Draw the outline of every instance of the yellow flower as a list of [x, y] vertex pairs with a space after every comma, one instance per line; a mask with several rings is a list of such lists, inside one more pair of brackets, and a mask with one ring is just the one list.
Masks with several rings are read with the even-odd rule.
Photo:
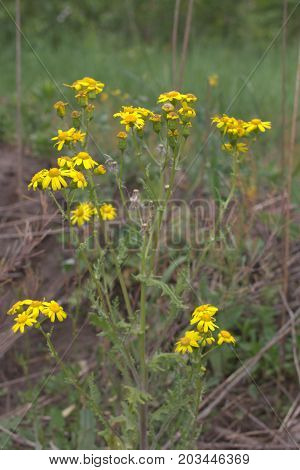
[[146, 108], [141, 107], [137, 107], [135, 110], [141, 115], [145, 117], [152, 116], [153, 114], [154, 113], [150, 110]]
[[208, 76], [208, 82], [210, 87], [217, 87], [218, 85], [219, 78], [217, 74], [213, 74]]
[[186, 103], [193, 102], [197, 101], [197, 97], [193, 94], [190, 93], [182, 95], [182, 97], [183, 101], [188, 102]]
[[192, 314], [192, 317], [191, 324], [199, 322], [201, 319], [203, 314], [207, 314], [211, 316], [212, 317], [215, 315], [218, 310], [218, 308], [210, 304], [206, 304], [199, 306], [194, 310]]
[[51, 168], [44, 173], [42, 178], [42, 189], [46, 189], [50, 186], [53, 191], [59, 190], [63, 188], [61, 187], [67, 188], [68, 184], [64, 177], [69, 176], [69, 172], [68, 170], [64, 170], [60, 168]]
[[219, 327], [214, 323], [215, 319], [214, 320], [213, 314], [207, 313], [202, 313], [202, 314], [193, 318], [190, 322], [191, 324], [198, 323], [197, 326], [198, 331], [202, 333], [202, 332], [207, 333], [209, 330], [214, 331], [214, 330]]
[[71, 170], [69, 175], [72, 180], [73, 183], [80, 189], [82, 189], [87, 186], [87, 182], [85, 177], [83, 173], [79, 171], [73, 170]]
[[225, 114], [222, 117], [216, 116], [212, 118], [212, 123], [217, 125], [215, 126], [224, 134], [228, 133], [234, 136], [241, 137], [246, 134], [245, 133], [245, 125], [246, 125], [245, 121], [239, 119], [239, 120], [233, 117], [230, 117]]
[[28, 184], [28, 189], [32, 188], [34, 191], [40, 187], [41, 187], [45, 174], [47, 174], [47, 170], [46, 169], [42, 169], [34, 175], [33, 176], [29, 185]]
[[43, 313], [48, 316], [51, 322], [54, 322], [56, 318], [59, 322], [62, 322], [67, 316], [66, 312], [63, 309], [56, 301], [52, 300], [49, 302], [44, 302], [44, 309]]
[[64, 131], [60, 129], [58, 131], [58, 135], [52, 138], [51, 140], [55, 140], [57, 141], [54, 146], [57, 146], [57, 150], [59, 151], [63, 148], [64, 144], [69, 144], [73, 139], [74, 132], [77, 130], [73, 127], [66, 131]]
[[116, 218], [117, 214], [116, 208], [115, 208], [110, 204], [104, 204], [100, 206], [100, 213], [103, 220], [113, 220]]
[[179, 109], [179, 114], [180, 114], [185, 118], [186, 118], [190, 119], [195, 117], [196, 115], [196, 111], [192, 108], [188, 106], [184, 101], [182, 104], [182, 108]]
[[86, 152], [80, 152], [75, 156], [74, 155], [73, 159], [74, 166], [84, 167], [87, 170], [92, 168], [99, 164]]
[[259, 119], [256, 118], [246, 123], [245, 128], [246, 126], [246, 133], [248, 134], [253, 131], [258, 131], [265, 132], [266, 129], [271, 129], [271, 122], [267, 121], [264, 122]]
[[35, 318], [39, 317], [39, 313], [44, 313], [44, 308], [43, 301], [37, 300], [29, 300], [28, 307], [28, 312], [32, 313]]
[[12, 306], [8, 311], [7, 314], [9, 315], [13, 315], [21, 313], [24, 309], [24, 307], [25, 305], [27, 310], [28, 302], [30, 303], [32, 301], [28, 299], [24, 299], [26, 300], [18, 301], [14, 304]]
[[177, 91], [169, 91], [171, 92], [166, 92], [159, 95], [157, 103], [163, 103], [169, 101], [171, 102], [176, 101], [181, 101], [184, 97], [184, 95], [183, 95]]
[[218, 334], [218, 339], [217, 343], [218, 345], [222, 345], [224, 343], [231, 343], [235, 344], [236, 340], [235, 339], [231, 334], [231, 333], [225, 330], [221, 330]]
[[72, 88], [76, 91], [86, 95], [96, 95], [102, 92], [105, 85], [101, 82], [94, 79], [90, 77], [85, 77], [83, 78], [75, 81], [70, 85], [66, 85], [68, 84], [64, 85]]
[[77, 130], [73, 133], [72, 137], [72, 141], [76, 143], [79, 142], [83, 143], [85, 139], [86, 133], [79, 131], [81, 130]]
[[66, 112], [66, 107], [68, 104], [61, 101], [57, 101], [53, 106], [53, 107], [57, 112], [58, 116], [62, 118], [65, 116]]
[[199, 346], [198, 341], [200, 340], [200, 336], [198, 332], [194, 331], [187, 331], [184, 336], [180, 338], [178, 342], [176, 342], [175, 352], [179, 352], [180, 353], [185, 354], [186, 352], [191, 353], [193, 352], [193, 348], [198, 348]]
[[131, 128], [142, 129], [144, 128], [145, 122], [143, 118], [142, 120], [141, 114], [135, 109], [137, 108], [129, 107], [124, 107], [123, 105], [123, 111], [118, 112], [113, 115], [114, 118], [120, 117], [121, 118], [120, 123], [124, 125], [125, 125], [126, 131], [128, 132]]
[[104, 175], [107, 171], [104, 165], [100, 164], [99, 166], [94, 169], [94, 173], [100, 175]]
[[37, 322], [36, 317], [31, 313], [27, 310], [27, 311], [21, 313], [17, 315], [17, 317], [13, 320], [16, 322], [12, 327], [13, 332], [16, 333], [20, 330], [20, 333], [24, 333], [25, 326], [29, 326], [29, 327], [33, 326], [33, 324]]
[[249, 151], [248, 147], [246, 143], [238, 142], [240, 143], [236, 143], [236, 145], [232, 145], [231, 143], [226, 143], [222, 145], [222, 149], [226, 151], [232, 153], [235, 149], [238, 154], [241, 153], [245, 153]]
[[215, 342], [215, 338], [209, 333], [205, 334], [207, 335], [201, 335], [200, 340], [201, 347], [202, 346], [211, 345]]
[[65, 167], [69, 169], [73, 168], [73, 162], [71, 157], [65, 156], [60, 156], [62, 157], [58, 157], [57, 162], [58, 166], [61, 168]]
[[75, 209], [71, 211], [71, 221], [72, 225], [78, 224], [76, 225], [81, 226], [85, 223], [89, 221], [90, 219], [94, 214], [94, 209], [91, 203], [87, 202], [88, 203], [82, 203], [78, 205]]

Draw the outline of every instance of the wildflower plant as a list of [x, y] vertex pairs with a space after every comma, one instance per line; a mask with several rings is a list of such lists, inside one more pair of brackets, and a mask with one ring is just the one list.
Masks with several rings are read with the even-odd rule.
[[[117, 160], [100, 158], [91, 144], [90, 127], [97, 104], [107, 100], [101, 99], [104, 83], [86, 76], [66, 86], [73, 91], [78, 110], [65, 101], [55, 103], [54, 108], [63, 124], [52, 139], [57, 161], [49, 168], [42, 169], [33, 176], [28, 186], [33, 191], [46, 191], [58, 208], [73, 237], [77, 259], [86, 266], [90, 276], [86, 289], [90, 305], [89, 315], [91, 322], [109, 342], [108, 353], [113, 368], [118, 368], [122, 381], [115, 389], [115, 379], [107, 385], [106, 396], [110, 396], [105, 410], [95, 398], [95, 383], [90, 383], [90, 393], [85, 390], [60, 358], [51, 340], [53, 329], [46, 325], [68, 320], [62, 305], [53, 300], [25, 300], [17, 302], [8, 312], [14, 319], [13, 332], [22, 332], [33, 327], [42, 332], [51, 353], [62, 367], [66, 375], [86, 401], [98, 420], [104, 445], [109, 448], [159, 448], [169, 426], [175, 418], [180, 434], [179, 448], [195, 445], [198, 437], [197, 415], [204, 389], [208, 355], [217, 348], [237, 343], [234, 336], [226, 330], [220, 329], [217, 306], [206, 304], [195, 307], [189, 319], [190, 327], [176, 340], [173, 335], [167, 335], [167, 344], [159, 340], [165, 333], [158, 330], [157, 305], [152, 301], [158, 291], [168, 299], [170, 312], [165, 312], [164, 326], [167, 332], [178, 322], [179, 315], [183, 315], [186, 323], [185, 311], [189, 308], [183, 301], [183, 291], [190, 288], [187, 272], [183, 270], [175, 287], [168, 284], [158, 273], [158, 256], [161, 230], [174, 189], [176, 175], [185, 155], [187, 142], [197, 115], [197, 98], [194, 94], [175, 91], [161, 93], [153, 110], [143, 107], [126, 104], [112, 115], [119, 124], [116, 134]], [[234, 168], [239, 164], [241, 155], [247, 152], [252, 138], [270, 128], [270, 123], [254, 119], [247, 122], [223, 115], [214, 117], [212, 121], [219, 131], [223, 141], [222, 148], [233, 156]], [[142, 172], [142, 188], [128, 191], [124, 177], [124, 167], [129, 158]], [[120, 210], [104, 198], [102, 189], [113, 178], [122, 206]], [[106, 225], [119, 218], [122, 224], [122, 235], [115, 245], [108, 240]], [[87, 242], [80, 242], [80, 230], [90, 224], [93, 228], [94, 245], [91, 251]], [[149, 348], [149, 337], [155, 340], [157, 345], [153, 352]], [[136, 253], [131, 255], [129, 248], [135, 239]], [[229, 203], [235, 188], [234, 184], [225, 205]], [[130, 292], [129, 271], [135, 292]], [[118, 295], [115, 294], [114, 284], [118, 284]], [[159, 387], [155, 386], [160, 381], [164, 383]]]

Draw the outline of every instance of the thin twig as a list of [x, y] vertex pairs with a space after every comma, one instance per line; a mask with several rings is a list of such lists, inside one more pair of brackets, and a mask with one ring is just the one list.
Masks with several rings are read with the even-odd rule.
[[177, 84], [177, 40], [178, 32], [179, 16], [180, 6], [181, 0], [176, 0], [174, 11], [173, 27], [172, 34], [172, 79], [173, 87], [176, 88]]
[[21, 100], [22, 95], [21, 84], [21, 35], [20, 31], [21, 25], [21, 15], [20, 0], [16, 0], [15, 6], [16, 12], [16, 22], [15, 20], [16, 28], [16, 135], [17, 147], [16, 151], [17, 153], [16, 165], [17, 185], [17, 191], [20, 197], [22, 195], [23, 189], [22, 175], [23, 173], [22, 169], [23, 165], [22, 136], [22, 123]]
[[7, 434], [10, 438], [18, 444], [25, 447], [29, 447], [35, 449], [37, 447], [35, 443], [27, 439], [22, 437], [17, 434], [12, 432], [1, 425], [0, 424], [0, 429], [3, 433]]
[[179, 80], [179, 87], [181, 88], [183, 84], [183, 79], [186, 60], [188, 46], [190, 35], [191, 26], [192, 18], [193, 4], [194, 0], [189, 0], [188, 9], [186, 18], [185, 27], [182, 50], [180, 67]]
[[289, 305], [285, 295], [283, 291], [280, 291], [280, 295], [284, 305], [290, 317], [291, 323], [291, 329], [292, 347], [294, 362], [296, 371], [298, 376], [299, 385], [300, 387], [300, 367], [299, 356], [297, 350], [297, 339], [295, 323], [295, 315], [293, 311], [291, 309]]
[[286, 184], [286, 203], [285, 212], [284, 239], [283, 275], [283, 291], [285, 295], [287, 295], [289, 276], [288, 270], [290, 250], [290, 229], [291, 213], [290, 209], [292, 181], [293, 165], [293, 161], [296, 137], [298, 112], [300, 88], [300, 44], [299, 42], [297, 67], [295, 85], [294, 102], [293, 109], [291, 130], [290, 143], [286, 164], [287, 169]]

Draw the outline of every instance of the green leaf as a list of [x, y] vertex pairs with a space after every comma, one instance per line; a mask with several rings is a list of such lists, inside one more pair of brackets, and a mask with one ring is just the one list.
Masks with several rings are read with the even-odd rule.
[[78, 434], [77, 449], [95, 449], [96, 425], [96, 421], [94, 415], [91, 410], [84, 408], [83, 407], [80, 411], [79, 429]]
[[158, 287], [162, 290], [163, 294], [167, 295], [170, 299], [172, 304], [173, 304], [178, 308], [179, 308], [183, 309], [184, 307], [183, 303], [181, 301], [176, 295], [173, 289], [170, 287], [160, 279], [155, 278], [151, 278], [140, 275], [136, 275], [138, 276], [134, 276], [138, 281], [143, 282], [149, 287]]

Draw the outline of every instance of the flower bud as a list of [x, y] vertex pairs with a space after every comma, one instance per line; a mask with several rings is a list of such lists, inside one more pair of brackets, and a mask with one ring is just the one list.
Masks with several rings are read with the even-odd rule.
[[61, 101], [57, 101], [53, 106], [56, 111], [57, 111], [57, 115], [61, 118], [65, 118], [64, 117], [66, 113], [66, 107], [68, 104]]
[[80, 122], [81, 114], [80, 112], [75, 110], [71, 114], [73, 126], [77, 129], [81, 128], [80, 127]]

